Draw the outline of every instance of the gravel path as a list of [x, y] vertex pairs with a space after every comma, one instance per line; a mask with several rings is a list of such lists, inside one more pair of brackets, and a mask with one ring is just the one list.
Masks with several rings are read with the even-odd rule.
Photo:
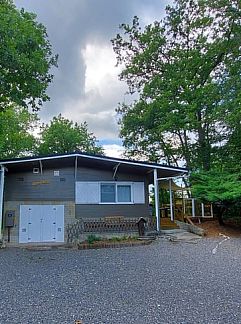
[[13, 323], [23, 324], [32, 323], [73, 323], [77, 320], [82, 320], [84, 324], [114, 324], [191, 323], [241, 323], [241, 239], [232, 239], [225, 242], [218, 247], [216, 254], [211, 252], [223, 238], [218, 239], [203, 239], [194, 244], [182, 242], [178, 243], [170, 242], [165, 239], [160, 239], [151, 245], [145, 246], [116, 249], [86, 250], [79, 251], [73, 250], [60, 250], [34, 251], [18, 249], [8, 249], [0, 251], [0, 273], [1, 285], [0, 324]]

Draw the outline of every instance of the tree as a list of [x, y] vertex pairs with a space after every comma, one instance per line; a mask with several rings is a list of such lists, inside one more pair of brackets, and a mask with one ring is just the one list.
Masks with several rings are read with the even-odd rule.
[[51, 46], [44, 26], [36, 21], [36, 14], [25, 12], [24, 9], [18, 10], [11, 0], [0, 0], [0, 33], [1, 37], [0, 56], [0, 112], [14, 103], [19, 106], [31, 106], [34, 110], [38, 110], [42, 103], [50, 99], [45, 91], [54, 76], [49, 72], [52, 66], [57, 66], [57, 56], [53, 56]]
[[164, 161], [169, 164], [175, 164], [184, 163], [188, 168], [210, 170], [219, 155], [219, 149], [228, 139], [232, 131], [230, 124], [235, 119], [240, 120], [241, 102], [240, 90], [241, 86], [241, 63], [240, 56], [241, 34], [241, 13], [239, 0], [176, 0], [173, 7], [168, 5], [164, 21], [156, 22], [141, 29], [138, 17], [134, 17], [132, 25], [121, 24], [122, 35], [118, 34], [112, 41], [117, 58], [117, 65], [122, 65], [123, 69], [119, 79], [127, 82], [130, 94], [138, 94], [138, 98], [131, 105], [121, 104], [117, 110], [120, 115], [121, 132], [128, 155], [143, 155], [155, 161]]
[[220, 225], [224, 225], [223, 221], [223, 217], [225, 213], [229, 210], [235, 210], [236, 215], [231, 212], [231, 216], [237, 216], [237, 211], [235, 207], [238, 205], [240, 209], [241, 197], [241, 172], [233, 172], [230, 170], [220, 170], [217, 169], [215, 170], [200, 172], [193, 173], [191, 177], [192, 193], [194, 197], [200, 199], [201, 201], [213, 203], [216, 208], [217, 214], [219, 221]]
[[51, 121], [49, 125], [43, 125], [42, 127], [40, 141], [37, 151], [38, 154], [43, 155], [48, 154], [69, 153], [77, 151], [83, 151], [89, 153], [99, 154], [103, 154], [103, 148], [99, 146], [98, 147], [96, 137], [92, 133], [88, 132], [87, 126], [86, 122], [79, 124], [73, 122], [65, 118], [60, 114]]
[[27, 108], [19, 107], [10, 107], [0, 112], [0, 159], [13, 158], [20, 157], [32, 154], [35, 148], [35, 140], [34, 136], [32, 132], [38, 120], [36, 114], [30, 113], [28, 112]]

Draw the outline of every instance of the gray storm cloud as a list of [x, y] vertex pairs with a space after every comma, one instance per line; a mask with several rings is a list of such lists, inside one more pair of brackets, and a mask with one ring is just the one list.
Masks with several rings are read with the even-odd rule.
[[[105, 97], [96, 90], [86, 91], [85, 87], [86, 81], [86, 62], [81, 54], [88, 44], [94, 43], [100, 46], [110, 46], [110, 39], [114, 37], [118, 31], [118, 26], [124, 22], [131, 22], [134, 15], [145, 16], [145, 13], [150, 16], [158, 13], [158, 16], [153, 18], [159, 18], [164, 12], [164, 8], [168, 1], [148, 0], [123, 0], [119, 1], [105, 0], [15, 0], [17, 7], [22, 7], [26, 10], [37, 14], [37, 20], [41, 22], [46, 26], [49, 37], [55, 53], [59, 54], [59, 67], [53, 71], [55, 77], [53, 83], [49, 88], [48, 92], [52, 100], [43, 107], [40, 116], [46, 121], [60, 113], [67, 114], [67, 117], [79, 122], [87, 121], [92, 131], [94, 131], [96, 136], [100, 138], [111, 137], [116, 138], [118, 133], [117, 126], [114, 114], [118, 102], [123, 100], [124, 92], [124, 86], [121, 84], [116, 86], [114, 90], [109, 93], [105, 93]], [[98, 58], [98, 52], [96, 52], [96, 58]]]

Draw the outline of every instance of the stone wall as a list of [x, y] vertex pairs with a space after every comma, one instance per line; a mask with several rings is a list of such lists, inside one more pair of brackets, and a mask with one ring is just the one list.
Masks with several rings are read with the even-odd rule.
[[[88, 219], [82, 218], [71, 224], [68, 224], [66, 228], [67, 240], [68, 243], [72, 243], [76, 240], [82, 240], [86, 239], [88, 235], [94, 234], [103, 237], [108, 237], [108, 235], [112, 236], [127, 235], [134, 235], [132, 234], [138, 235], [138, 227], [137, 223], [139, 218], [121, 218], [116, 217], [110, 218], [106, 217], [101, 219]], [[146, 231], [155, 229], [155, 223], [148, 220], [144, 230]]]
[[68, 224], [66, 228], [66, 233], [67, 239], [65, 240], [69, 243], [75, 242], [73, 241], [80, 238], [80, 237], [84, 232], [84, 223], [82, 219], [80, 219], [75, 222], [76, 223], [70, 224]]
[[176, 223], [180, 228], [200, 236], [204, 236], [205, 234], [205, 233], [204, 229], [201, 228], [197, 226], [190, 224], [179, 221], [175, 221]]

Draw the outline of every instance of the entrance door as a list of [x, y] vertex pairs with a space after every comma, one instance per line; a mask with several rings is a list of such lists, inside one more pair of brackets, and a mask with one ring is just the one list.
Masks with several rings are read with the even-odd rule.
[[64, 242], [64, 205], [20, 205], [20, 215], [19, 238], [19, 243], [44, 242]]

